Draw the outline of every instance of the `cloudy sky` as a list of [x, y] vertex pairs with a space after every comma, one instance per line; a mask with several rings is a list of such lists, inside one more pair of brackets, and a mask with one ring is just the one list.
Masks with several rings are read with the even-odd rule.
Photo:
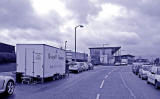
[[51, 45], [58, 47], [64, 46], [64, 42], [68, 40], [67, 47], [69, 49], [74, 50], [74, 27], [80, 24], [84, 25], [84, 28], [77, 28], [77, 45], [78, 51], [84, 52], [88, 52], [89, 47], [101, 46], [104, 44], [110, 44], [106, 46], [122, 46], [123, 53], [131, 53], [138, 56], [156, 57], [160, 57], [160, 5], [160, 0], [0, 0], [0, 42], [2, 42], [14, 45], [18, 43], [43, 43]]

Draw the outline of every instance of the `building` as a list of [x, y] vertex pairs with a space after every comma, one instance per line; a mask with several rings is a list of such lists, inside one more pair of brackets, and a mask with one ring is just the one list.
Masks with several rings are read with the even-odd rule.
[[120, 51], [121, 47], [97, 47], [93, 48], [88, 48], [90, 49], [90, 53], [91, 63], [95, 65], [113, 65], [116, 61], [120, 61], [120, 56], [119, 58], [120, 54]]
[[136, 61], [134, 62], [140, 62], [144, 64], [150, 64], [150, 63], [149, 59], [142, 58], [138, 58], [134, 60]]
[[15, 47], [15, 46], [10, 45], [2, 43], [0, 43], [0, 63], [4, 63], [15, 62], [16, 60]]
[[15, 53], [15, 46], [10, 45], [2, 43], [0, 43], [0, 53]]
[[128, 54], [124, 55], [121, 55], [121, 62], [125, 62], [127, 64], [132, 64], [134, 62], [135, 58], [135, 56]]
[[[88, 54], [84, 53], [76, 52], [76, 61], [79, 62], [87, 62], [88, 60]], [[75, 52], [70, 51], [72, 50], [67, 50], [66, 53], [66, 59], [69, 61], [75, 61]]]

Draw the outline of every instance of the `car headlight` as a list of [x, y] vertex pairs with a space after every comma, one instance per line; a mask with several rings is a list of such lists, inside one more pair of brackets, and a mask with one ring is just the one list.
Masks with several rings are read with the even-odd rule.
[[159, 75], [156, 77], [158, 82], [160, 82], [160, 75]]
[[5, 85], [5, 80], [3, 80], [0, 85], [1, 85], [0, 88], [1, 89], [3, 89]]

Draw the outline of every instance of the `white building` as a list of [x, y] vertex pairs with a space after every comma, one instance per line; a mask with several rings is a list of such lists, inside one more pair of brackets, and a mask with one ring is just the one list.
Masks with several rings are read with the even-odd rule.
[[100, 64], [113, 64], [120, 59], [119, 58], [118, 56], [120, 56], [120, 48], [122, 47], [96, 47], [94, 48], [88, 48], [90, 49], [91, 63], [96, 65], [97, 63], [97, 65]]

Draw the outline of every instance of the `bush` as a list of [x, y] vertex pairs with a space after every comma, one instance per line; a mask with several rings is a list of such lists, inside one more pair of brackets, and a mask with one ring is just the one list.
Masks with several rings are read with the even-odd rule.
[[7, 63], [16, 62], [16, 54], [14, 53], [0, 53], [0, 63]]

